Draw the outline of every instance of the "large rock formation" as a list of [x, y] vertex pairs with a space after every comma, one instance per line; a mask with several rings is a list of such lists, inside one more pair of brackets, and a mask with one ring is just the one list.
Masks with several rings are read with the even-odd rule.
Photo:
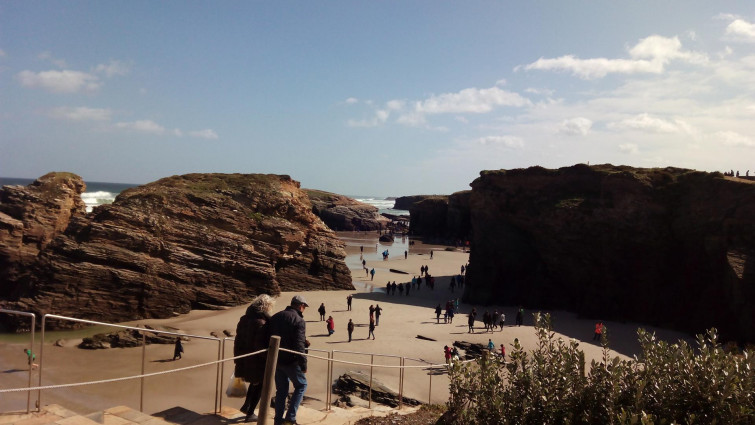
[[577, 165], [556, 170], [537, 168], [483, 172], [472, 184], [470, 205], [473, 233], [471, 258], [464, 298], [467, 302], [482, 303], [522, 304], [531, 308], [564, 308], [592, 318], [631, 320], [696, 332], [715, 325], [728, 340], [755, 341], [755, 200], [755, 184], [708, 173], [673, 168], [657, 169], [634, 169], [629, 167]]
[[80, 177], [70, 173], [50, 173], [38, 179], [28, 186], [6, 186], [0, 189], [0, 299], [4, 298], [10, 289], [8, 282], [17, 280], [23, 271], [37, 260], [37, 256], [53, 239], [64, 231], [73, 216], [84, 216], [86, 207], [80, 196], [85, 189], [85, 184]]
[[[3, 305], [17, 310], [59, 314], [106, 321], [116, 321], [166, 317], [194, 309], [238, 305], [261, 293], [276, 294], [281, 291], [353, 288], [350, 273], [344, 262], [343, 244], [313, 212], [308, 197], [290, 177], [273, 175], [193, 174], [167, 178], [120, 193], [113, 204], [97, 207], [90, 215], [70, 214], [68, 223], [60, 213], [54, 229], [66, 229], [56, 236], [51, 226], [43, 225], [46, 231], [34, 233], [53, 236], [39, 250], [35, 260], [23, 262], [23, 274], [5, 275], [0, 287], [6, 288]], [[3, 190], [1, 211], [35, 211], [23, 217], [49, 216], [50, 203], [33, 197], [34, 187], [27, 188], [28, 195], [11, 197], [5, 195], [8, 191], [21, 193], [23, 188], [7, 188]], [[75, 185], [73, 200], [64, 202], [68, 209], [79, 213], [81, 185]], [[17, 245], [17, 230], [0, 234], [0, 246]], [[5, 254], [4, 261], [13, 267], [28, 256]], [[33, 225], [17, 213], [12, 217], [28, 229]]]
[[323, 220], [331, 229], [339, 231], [343, 230], [348, 231], [358, 230], [359, 231], [369, 231], [373, 230], [384, 229], [389, 220], [383, 217], [378, 214], [378, 208], [355, 200], [345, 196], [313, 189], [303, 189], [309, 197], [312, 204], [313, 212]]
[[451, 242], [468, 239], [470, 230], [469, 200], [471, 191], [461, 191], [448, 196], [426, 196], [422, 199], [418, 199], [409, 207], [410, 215], [410, 229], [412, 234], [424, 237], [433, 240], [439, 240]]

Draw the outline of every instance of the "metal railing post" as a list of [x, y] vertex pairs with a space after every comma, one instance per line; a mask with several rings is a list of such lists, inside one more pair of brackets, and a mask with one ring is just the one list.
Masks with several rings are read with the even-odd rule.
[[[45, 324], [47, 315], [46, 314], [42, 316], [41, 333], [41, 338], [42, 342], [40, 346], [40, 357], [39, 366], [38, 383], [38, 387], [42, 387], [43, 364], [44, 358], [43, 352], [44, 348], [45, 334]], [[38, 411], [41, 411], [42, 401], [42, 396], [41, 398], [42, 390], [39, 388], [37, 396], [37, 407]]]
[[222, 410], [222, 390], [224, 383], [225, 350], [225, 343], [228, 338], [223, 338], [221, 345], [221, 350], [222, 356], [220, 360], [224, 360], [220, 364], [219, 385], [216, 381], [216, 402], [217, 400], [216, 409], [216, 413]]
[[221, 364], [220, 359], [221, 361], [222, 340], [218, 338], [218, 360], [219, 362], [216, 367], [216, 372], [215, 395], [215, 413], [220, 413], [219, 406], [219, 396], [220, 392], [219, 391], [219, 385], [221, 369]]
[[429, 389], [428, 400], [428, 404], [431, 404], [432, 384], [433, 369], [432, 371], [432, 369], [429, 369]]
[[[31, 319], [31, 326], [30, 330], [31, 338], [28, 355], [29, 359], [29, 365], [28, 388], [32, 388], [32, 373], [34, 362], [34, 352], [36, 319], [36, 315], [33, 313], [2, 309], [0, 309], [0, 313], [4, 313], [16, 315], [29, 316]], [[27, 391], [27, 407], [26, 414], [30, 413], [30, 407], [31, 391]], [[41, 358], [41, 351], [40, 353], [40, 360]], [[40, 367], [40, 374], [41, 372], [41, 366]], [[41, 359], [39, 364], [41, 365]]]
[[399, 387], [399, 409], [400, 411], [403, 407], [403, 390], [404, 376], [404, 372], [405, 358], [401, 356], [400, 362], [400, 366], [401, 366], [400, 370], [399, 379], [400, 380]]
[[372, 398], [372, 390], [373, 374], [374, 354], [371, 354], [370, 369], [370, 374], [369, 391], [368, 408], [371, 408]]
[[278, 357], [281, 337], [273, 335], [270, 339], [264, 375], [262, 392], [259, 406], [258, 425], [266, 425], [268, 422], [268, 410], [270, 406], [270, 398], [272, 391], [275, 371]]
[[333, 367], [332, 356], [332, 352], [327, 353], [328, 361], [328, 370], [326, 384], [326, 410], [331, 410], [331, 406], [332, 398], [331, 400], [332, 380]]
[[[140, 331], [142, 338], [142, 361], [141, 374], [144, 375], [146, 368], [146, 334]], [[144, 411], [143, 407], [144, 391], [144, 384], [145, 378], [142, 376], [140, 379], [140, 412]]]

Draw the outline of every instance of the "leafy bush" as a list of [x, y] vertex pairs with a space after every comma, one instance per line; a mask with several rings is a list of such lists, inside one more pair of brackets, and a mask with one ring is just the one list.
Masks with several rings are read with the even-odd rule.
[[656, 340], [655, 335], [640, 329], [637, 334], [643, 351], [632, 360], [622, 360], [609, 354], [607, 334], [603, 333], [603, 355], [600, 362], [592, 361], [587, 372], [584, 353], [576, 340], [565, 341], [554, 336], [549, 315], [535, 314], [537, 349], [527, 353], [516, 340], [506, 363], [499, 356], [488, 356], [472, 363], [454, 365], [450, 372], [450, 396], [446, 421], [453, 424], [618, 424], [622, 425], [639, 424], [755, 424], [755, 364], [751, 351], [727, 351], [720, 345], [715, 328], [697, 337], [697, 351], [684, 341], [673, 344]]

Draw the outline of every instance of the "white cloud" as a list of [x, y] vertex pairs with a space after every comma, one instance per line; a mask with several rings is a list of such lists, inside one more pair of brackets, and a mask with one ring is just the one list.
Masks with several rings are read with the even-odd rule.
[[36, 73], [26, 70], [17, 74], [16, 77], [22, 86], [32, 88], [40, 88], [57, 93], [74, 93], [82, 91], [96, 91], [101, 85], [97, 76], [79, 71], [64, 70], [60, 71], [53, 70]]
[[388, 110], [400, 110], [404, 108], [405, 104], [405, 102], [401, 100], [392, 100], [388, 102], [387, 101], [386, 106]]
[[507, 136], [490, 136], [482, 137], [476, 140], [478, 144], [486, 146], [500, 146], [510, 148], [521, 148], [524, 146], [524, 142], [522, 138], [515, 136], [505, 135]]
[[107, 64], [100, 64], [95, 67], [95, 72], [103, 73], [109, 78], [115, 76], [122, 76], [127, 75], [130, 71], [130, 66], [119, 61], [114, 60], [110, 60]]
[[695, 129], [683, 120], [677, 120], [671, 121], [651, 116], [647, 113], [643, 113], [617, 122], [610, 123], [606, 126], [611, 129], [622, 130], [638, 130], [653, 133], [683, 133], [692, 134], [696, 133]]
[[419, 101], [415, 103], [415, 111], [419, 113], [428, 114], [459, 113], [486, 113], [492, 111], [495, 106], [511, 106], [520, 107], [530, 105], [530, 101], [516, 93], [503, 90], [496, 86], [486, 89], [468, 88], [455, 93], [447, 93], [431, 97], [423, 101]]
[[104, 109], [81, 107], [59, 107], [52, 110], [52, 116], [56, 118], [61, 118], [76, 121], [108, 121], [111, 119], [112, 111], [108, 109]]
[[358, 103], [359, 100], [358, 99], [353, 97], [348, 97], [344, 102], [347, 104], [354, 104]]
[[0, 57], [4, 57], [6, 56], [6, 52], [4, 50], [0, 49]]
[[203, 129], [205, 130], [192, 131], [188, 132], [189, 136], [197, 138], [201, 138], [210, 140], [214, 140], [219, 138], [218, 134], [214, 131], [210, 129]]
[[619, 145], [619, 150], [624, 153], [629, 154], [636, 154], [640, 151], [639, 150], [637, 145], [632, 143], [625, 143], [627, 144], [623, 144]]
[[714, 137], [722, 141], [724, 145], [733, 146], [739, 146], [751, 148], [755, 148], [755, 142], [752, 138], [748, 137], [736, 132], [732, 131], [721, 131], [714, 134]]
[[742, 19], [736, 19], [728, 25], [726, 29], [726, 34], [731, 36], [735, 39], [740, 41], [749, 42], [755, 42], [755, 24], [746, 21]]
[[[628, 74], [646, 73], [659, 74], [663, 72], [666, 64], [673, 60], [680, 60], [691, 63], [700, 64], [707, 62], [707, 57], [700, 53], [681, 50], [681, 43], [677, 37], [669, 38], [657, 35], [653, 35], [639, 41], [629, 52], [632, 59], [612, 59], [602, 58], [580, 59], [571, 54], [552, 59], [541, 58], [534, 62], [524, 66], [524, 70], [545, 70], [570, 71], [574, 75], [584, 79], [602, 78], [611, 73]], [[523, 68], [519, 65], [515, 70]]]
[[572, 136], [583, 136], [589, 133], [593, 123], [592, 121], [586, 118], [582, 117], [575, 117], [577, 118], [567, 119], [563, 121], [559, 129], [559, 133]]
[[454, 118], [455, 120], [464, 124], [468, 124], [469, 122], [469, 121], [466, 117], [462, 116], [455, 116]]
[[137, 120], [139, 121], [127, 122], [119, 122], [115, 124], [115, 128], [124, 129], [152, 134], [159, 135], [165, 134], [166, 131], [165, 128], [154, 122], [150, 120]]
[[54, 58], [51, 53], [52, 52], [46, 51], [44, 52], [43, 52], [38, 55], [38, 59], [48, 61], [52, 63], [60, 68], [65, 68], [66, 64], [65, 60], [57, 58]]

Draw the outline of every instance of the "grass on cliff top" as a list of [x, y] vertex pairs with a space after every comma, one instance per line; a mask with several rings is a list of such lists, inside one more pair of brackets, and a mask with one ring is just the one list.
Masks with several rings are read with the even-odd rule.
[[288, 175], [262, 174], [243, 174], [198, 173], [194, 174], [180, 175], [167, 177], [148, 184], [142, 187], [149, 188], [161, 187], [183, 189], [196, 192], [238, 191], [248, 187], [258, 187], [262, 188], [267, 187], [274, 189], [279, 190], [281, 182], [288, 181], [294, 182]]

